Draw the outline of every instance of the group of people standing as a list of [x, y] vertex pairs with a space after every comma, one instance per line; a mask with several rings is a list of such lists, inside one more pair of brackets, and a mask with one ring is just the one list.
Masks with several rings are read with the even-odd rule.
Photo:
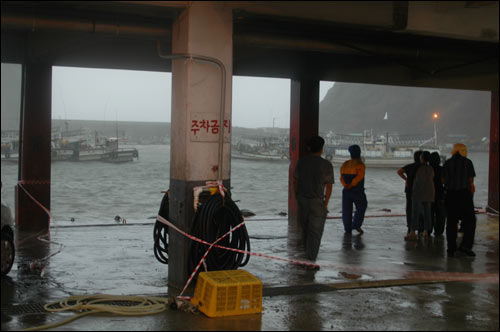
[[[404, 240], [411, 241], [417, 240], [417, 231], [425, 238], [429, 238], [433, 231], [436, 236], [444, 234], [446, 223], [447, 251], [449, 257], [454, 257], [457, 250], [470, 256], [476, 256], [472, 249], [476, 222], [473, 201], [475, 171], [473, 164], [467, 157], [467, 149], [465, 145], [458, 143], [453, 147], [452, 156], [440, 167], [440, 157], [437, 152], [417, 151], [414, 155], [415, 162], [398, 169], [398, 175], [406, 181], [406, 208], [408, 232]], [[333, 166], [329, 161], [321, 157], [325, 141], [319, 135], [309, 139], [306, 143], [309, 155], [300, 158], [294, 171], [294, 190], [297, 201], [299, 223], [302, 229], [302, 235], [306, 256], [310, 260], [315, 261], [318, 254], [327, 213], [327, 209], [334, 181]], [[342, 218], [345, 234], [351, 234], [355, 229], [359, 234], [363, 234], [362, 226], [367, 205], [367, 200], [364, 188], [365, 166], [361, 158], [361, 148], [357, 145], [351, 145], [348, 150], [352, 159], [345, 161], [340, 169], [340, 181], [343, 187], [342, 196]], [[457, 221], [461, 219], [464, 237], [457, 249]], [[353, 205], [356, 209], [353, 217]]]
[[[405, 241], [417, 241], [417, 231], [428, 239], [433, 231], [436, 236], [442, 235], [446, 226], [447, 252], [449, 257], [454, 257], [457, 250], [470, 256], [476, 256], [472, 249], [475, 235], [476, 221], [473, 200], [473, 195], [475, 191], [474, 179], [476, 175], [472, 161], [467, 158], [467, 148], [464, 144], [458, 143], [453, 146], [452, 157], [444, 162], [443, 166], [440, 166], [440, 155], [436, 152], [416, 151], [414, 155], [414, 163], [406, 165], [398, 170], [398, 175], [405, 180], [407, 226], [408, 230]], [[457, 249], [457, 225], [459, 220], [463, 221], [461, 228], [464, 234], [461, 244]]]

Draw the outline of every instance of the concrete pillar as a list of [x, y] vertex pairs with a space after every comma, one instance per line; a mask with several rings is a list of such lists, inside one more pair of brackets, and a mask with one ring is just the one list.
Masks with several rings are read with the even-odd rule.
[[489, 164], [489, 174], [488, 197], [488, 206], [489, 210], [498, 213], [499, 209], [499, 106], [498, 102], [499, 92], [491, 92], [491, 109], [490, 132], [490, 141]]
[[[216, 58], [224, 64], [226, 74], [225, 87], [221, 85], [221, 71], [219, 67], [209, 62], [183, 58], [172, 60], [172, 110], [171, 129], [170, 220], [183, 230], [190, 231], [194, 213], [193, 202], [193, 187], [203, 185], [208, 181], [217, 179], [219, 163], [218, 157], [219, 149], [219, 135], [222, 131], [220, 125], [225, 125], [222, 163], [222, 178], [227, 189], [230, 184], [230, 143], [232, 75], [232, 12], [221, 3], [209, 2], [193, 2], [181, 14], [173, 24], [172, 43], [173, 54], [189, 54]], [[187, 265], [190, 241], [182, 235], [171, 231], [169, 241], [169, 262], [168, 281], [170, 286], [182, 289], [187, 279]], [[221, 102], [224, 102], [225, 116], [225, 123], [221, 124], [219, 119]], [[221, 89], [225, 90], [224, 101], [221, 101]]]
[[[22, 105], [21, 110], [19, 167], [19, 180], [27, 191], [46, 208], [50, 210], [51, 151], [51, 102], [52, 66], [45, 63], [28, 63], [23, 65]], [[16, 190], [16, 223], [19, 230], [34, 230], [49, 229], [49, 216], [17, 185]]]
[[293, 176], [296, 165], [300, 157], [307, 154], [305, 143], [306, 139], [312, 136], [318, 135], [319, 127], [319, 80], [291, 80], [291, 103], [290, 126], [290, 155], [289, 178], [289, 200], [288, 204], [289, 222], [291, 229], [296, 226], [297, 216], [297, 209], [295, 195], [293, 187]]

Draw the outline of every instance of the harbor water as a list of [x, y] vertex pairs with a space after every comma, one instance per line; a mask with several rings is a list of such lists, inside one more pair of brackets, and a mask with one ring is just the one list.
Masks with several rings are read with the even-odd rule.
[[[166, 145], [141, 145], [136, 147], [139, 151], [139, 159], [133, 162], [118, 164], [98, 162], [56, 162], [52, 164], [51, 193], [51, 211], [54, 218], [53, 225], [68, 225], [114, 223], [115, 215], [125, 219], [129, 222], [152, 222], [158, 211], [163, 194], [160, 192], [169, 189], [169, 167], [170, 147]], [[231, 183], [233, 197], [240, 209], [247, 209], [256, 214], [255, 218], [272, 216], [277, 217], [280, 212], [287, 212], [288, 200], [288, 179], [289, 163], [285, 161], [274, 162], [241, 160], [233, 158], [231, 168]], [[373, 169], [367, 168], [365, 184], [368, 203], [367, 215], [374, 214], [404, 214], [405, 203], [404, 182], [396, 173], [396, 169]], [[474, 200], [475, 206], [484, 208], [487, 204], [488, 180], [488, 153], [470, 153], [469, 158], [473, 161], [477, 175], [475, 182], [477, 191]], [[14, 211], [14, 190], [18, 173], [17, 164], [2, 163], [1, 179], [3, 184], [2, 198]], [[335, 182], [329, 206], [329, 216], [338, 216], [341, 212], [341, 199], [342, 191], [339, 179], [339, 165], [334, 165]]]

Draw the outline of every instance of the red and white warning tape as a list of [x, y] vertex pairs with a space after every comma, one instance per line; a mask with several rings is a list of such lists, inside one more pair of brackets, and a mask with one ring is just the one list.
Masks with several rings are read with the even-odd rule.
[[[208, 254], [212, 247], [215, 247], [240, 253], [254, 256], [277, 260], [293, 264], [315, 267], [320, 265], [308, 262], [261, 254], [222, 246], [215, 244], [245, 223], [243, 222], [212, 243], [207, 242], [181, 230], [169, 221], [158, 215], [157, 220], [172, 228], [181, 234], [192, 240], [208, 245], [209, 247], [193, 272], [190, 276], [179, 297], [177, 298], [188, 299], [191, 297], [181, 296], [187, 288], [196, 273]], [[499, 273], [487, 274], [464, 273], [448, 272], [420, 271], [404, 271], [406, 278], [416, 278], [424, 280], [449, 281], [466, 281], [499, 282]], [[402, 271], [391, 271], [385, 270], [369, 269], [353, 266], [343, 266], [326, 264], [322, 267], [327, 267], [361, 273], [396, 273], [401, 274]]]
[[18, 185], [32, 201], [36, 204], [45, 212], [46, 212], [49, 218], [49, 224], [51, 220], [54, 220], [49, 210], [28, 192], [24, 186], [24, 184], [48, 184], [44, 182], [48, 182], [50, 185], [50, 181], [37, 181], [39, 180], [32, 181], [28, 181], [24, 180], [18, 182]]
[[[59, 250], [43, 258], [37, 260], [37, 262], [42, 262], [55, 255], [62, 251], [64, 245], [60, 243], [50, 240], [50, 227], [48, 227], [46, 232], [45, 230], [40, 232], [23, 239], [16, 242], [16, 247], [20, 246], [25, 242], [35, 237], [42, 242], [56, 244], [60, 246]], [[18, 185], [28, 197], [46, 213], [47, 213], [49, 220], [49, 226], [51, 220], [54, 221], [54, 219], [51, 213], [47, 208], [28, 192], [28, 190], [22, 184], [50, 184], [50, 181], [25, 181], [19, 181]], [[45, 266], [41, 265], [41, 274], [43, 275]], [[32, 266], [38, 265], [32, 262]]]
[[230, 230], [226, 233], [217, 239], [214, 243], [210, 244], [209, 248], [208, 248], [200, 261], [188, 279], [182, 291], [178, 297], [183, 298], [182, 294], [183, 294], [191, 282], [193, 278], [196, 274], [202, 263], [204, 263], [206, 258], [208, 254], [211, 250], [214, 245], [237, 229], [244, 225], [244, 221], [238, 225]]
[[181, 234], [194, 241], [196, 241], [209, 246], [208, 250], [204, 255], [194, 271], [189, 278], [180, 295], [180, 297], [185, 299], [190, 297], [183, 297], [182, 295], [187, 288], [189, 284], [212, 247], [216, 247], [222, 249], [233, 251], [239, 253], [261, 257], [282, 261], [294, 264], [303, 265], [314, 267], [318, 267], [318, 265], [313, 263], [302, 261], [294, 260], [278, 257], [266, 255], [228, 247], [217, 245], [216, 243], [240, 227], [245, 223], [244, 221], [228, 232], [218, 239], [213, 243], [210, 243], [181, 230], [169, 221], [162, 217], [163, 216], [157, 215], [157, 220], [172, 228]]

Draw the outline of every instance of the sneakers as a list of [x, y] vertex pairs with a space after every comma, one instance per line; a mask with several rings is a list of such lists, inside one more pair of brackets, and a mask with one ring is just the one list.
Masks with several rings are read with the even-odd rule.
[[356, 230], [360, 235], [364, 233], [364, 231], [359, 227], [360, 228], [356, 228]]

